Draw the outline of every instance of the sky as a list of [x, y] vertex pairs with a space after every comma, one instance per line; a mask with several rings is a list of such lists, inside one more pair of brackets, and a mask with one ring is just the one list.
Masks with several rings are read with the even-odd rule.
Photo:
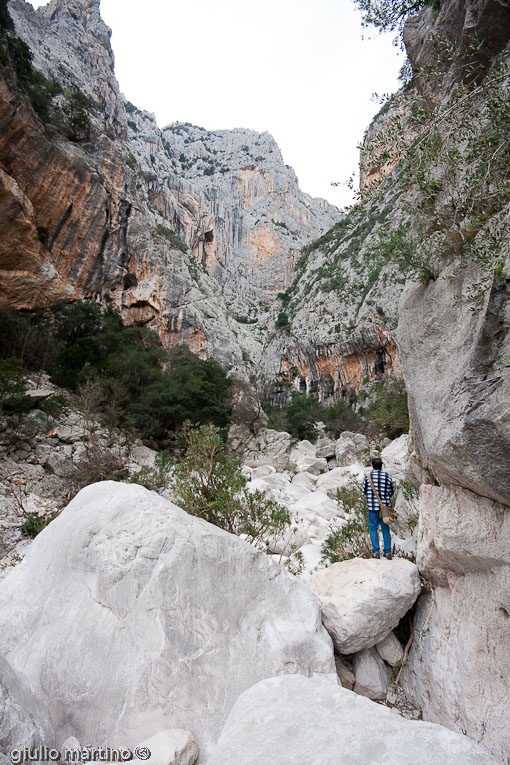
[[[362, 29], [360, 15], [350, 0], [232, 0], [100, 0], [102, 18], [112, 30], [111, 44], [115, 55], [116, 75], [123, 93], [135, 106], [154, 113], [160, 128], [175, 121], [189, 122], [213, 130], [241, 127], [270, 132], [279, 145], [285, 162], [295, 168], [302, 190], [342, 207], [353, 202], [352, 192], [344, 184], [357, 168], [359, 153], [357, 147], [369, 122], [380, 107], [371, 94], [391, 93], [399, 87], [398, 74], [403, 61], [402, 53], [392, 45], [392, 35], [382, 35]], [[47, 0], [30, 0], [34, 8], [47, 4]], [[332, 181], [342, 184], [333, 188]]]

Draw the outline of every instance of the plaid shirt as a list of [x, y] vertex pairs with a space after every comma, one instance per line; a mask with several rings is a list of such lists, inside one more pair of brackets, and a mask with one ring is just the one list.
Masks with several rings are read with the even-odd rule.
[[[383, 471], [377, 470], [372, 470], [370, 474], [375, 487], [383, 504], [389, 507], [391, 506], [391, 498], [394, 493], [394, 488], [392, 480], [389, 474]], [[365, 474], [363, 485], [363, 492], [367, 498], [367, 504], [368, 510], [378, 512], [380, 511], [379, 503], [371, 487], [366, 475]]]

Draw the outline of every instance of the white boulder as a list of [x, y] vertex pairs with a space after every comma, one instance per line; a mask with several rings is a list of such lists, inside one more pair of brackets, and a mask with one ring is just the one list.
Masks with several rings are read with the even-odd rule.
[[196, 762], [198, 755], [198, 746], [193, 736], [189, 731], [181, 729], [167, 729], [161, 731], [147, 739], [137, 745], [137, 749], [148, 749], [150, 753], [149, 761], [151, 765], [192, 765]]
[[404, 559], [394, 557], [393, 561], [357, 558], [333, 564], [328, 568], [313, 573], [307, 584], [320, 600], [323, 624], [330, 634], [338, 653], [350, 654], [375, 645], [397, 626], [400, 620], [413, 605], [421, 590], [420, 578], [416, 565]]
[[307, 472], [318, 475], [328, 470], [327, 459], [316, 457], [316, 448], [310, 441], [304, 440], [298, 443], [291, 451], [290, 456], [290, 465], [295, 467], [298, 472]]
[[57, 742], [55, 738], [53, 728], [46, 710], [46, 700], [42, 694], [38, 696], [33, 693], [28, 681], [20, 672], [13, 669], [4, 657], [0, 656], [0, 751], [7, 752], [15, 747], [36, 746], [43, 744], [54, 747]]
[[60, 740], [73, 734], [81, 741], [107, 741], [110, 745], [131, 747], [171, 725], [193, 731], [204, 760], [238, 694], [262, 678], [285, 672], [335, 673], [331, 640], [321, 625], [318, 604], [306, 586], [246, 542], [188, 514], [141, 486], [105, 482], [85, 487], [47, 528], [34, 540], [24, 561], [0, 583], [0, 644], [15, 670], [24, 672], [37, 692], [44, 687]]
[[256, 434], [251, 433], [247, 425], [233, 425], [229, 431], [229, 445], [233, 453], [242, 455], [242, 461], [247, 465], [254, 468], [264, 465], [269, 465], [280, 471], [288, 467], [292, 436], [288, 433], [265, 428], [261, 428]]
[[132, 447], [130, 454], [132, 461], [141, 467], [153, 468], [157, 453], [156, 451], [144, 445]]
[[380, 657], [388, 664], [393, 667], [395, 667], [399, 665], [403, 658], [403, 649], [401, 644], [394, 632], [390, 632], [383, 640], [376, 644], [375, 648]]
[[313, 491], [316, 487], [316, 485], [318, 478], [317, 476], [312, 474], [305, 471], [306, 472], [299, 473], [293, 476], [291, 482], [294, 485], [302, 486], [309, 491]]
[[337, 765], [341, 763], [391, 765], [450, 765], [457, 763], [464, 765], [497, 765], [484, 748], [463, 736], [438, 725], [407, 720], [392, 711], [323, 678], [294, 675], [277, 677], [262, 681], [242, 694], [235, 703], [211, 757], [207, 765], [259, 765], [270, 763], [281, 765]]
[[318, 440], [316, 444], [316, 457], [329, 459], [335, 457], [335, 450], [336, 442], [329, 438], [325, 437]]
[[389, 669], [384, 663], [374, 648], [369, 648], [356, 653], [353, 657], [353, 666], [355, 678], [354, 692], [367, 697], [373, 700], [385, 701], [388, 690], [388, 684], [390, 673]]
[[344, 466], [335, 468], [325, 474], [318, 477], [317, 482], [317, 488], [327, 493], [330, 498], [336, 499], [338, 489], [344, 488], [349, 485], [351, 481], [356, 480], [362, 485], [363, 477], [364, 473], [362, 468], [357, 468], [352, 466], [348, 467]]
[[370, 453], [367, 437], [361, 434], [345, 431], [340, 436], [335, 445], [335, 455], [338, 466], [345, 466], [358, 463], [364, 465], [368, 464]]
[[307, 494], [291, 506], [290, 511], [292, 516], [304, 518], [317, 515], [328, 521], [339, 516], [340, 509], [338, 503], [327, 496], [327, 494], [318, 490]]
[[383, 464], [383, 469], [390, 474], [393, 480], [399, 481], [405, 478], [406, 466], [408, 459], [408, 449], [409, 437], [406, 433], [392, 441], [392, 442], [382, 450], [381, 457]]

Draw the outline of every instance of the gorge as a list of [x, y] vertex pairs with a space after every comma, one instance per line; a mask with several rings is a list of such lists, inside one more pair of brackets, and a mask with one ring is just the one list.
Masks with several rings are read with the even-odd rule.
[[[422, 718], [420, 734], [386, 724], [404, 749], [419, 734], [437, 749], [437, 762], [509, 762], [510, 618], [510, 357], [509, 244], [510, 204], [510, 9], [506, 0], [448, 0], [424, 4], [404, 22], [403, 37], [413, 75], [368, 127], [361, 152], [361, 202], [343, 211], [303, 193], [271, 135], [246, 129], [209, 131], [182, 121], [161, 129], [153, 116], [125, 100], [116, 81], [109, 32], [100, 15], [99, 0], [54, 0], [36, 11], [25, 0], [8, 0], [13, 29], [2, 30], [0, 113], [0, 299], [4, 307], [26, 313], [58, 301], [91, 301], [119, 312], [126, 326], [154, 329], [166, 350], [184, 344], [201, 358], [216, 358], [234, 384], [234, 424], [229, 437], [254, 488], [262, 486], [299, 515], [314, 516], [301, 543], [313, 558], [328, 522], [337, 517], [336, 492], [361, 473], [368, 454], [351, 433], [291, 447], [291, 436], [268, 429], [260, 400], [281, 406], [299, 390], [327, 405], [342, 401], [359, 412], [381, 384], [403, 379], [408, 394], [410, 437], [397, 446], [377, 441], [399, 480], [419, 491], [417, 528], [408, 525], [410, 504], [400, 491], [397, 509], [416, 556], [410, 599], [399, 619], [411, 609], [414, 639], [400, 677], [401, 690]], [[168, 728], [190, 729], [199, 743], [199, 763], [264, 762], [264, 742], [250, 739], [263, 705], [276, 709], [283, 727], [305, 715], [307, 696], [359, 721], [369, 710], [324, 685], [345, 653], [354, 668], [379, 650], [380, 634], [341, 651], [321, 624], [319, 603], [302, 582], [246, 543], [188, 515], [152, 492], [122, 484], [97, 483], [83, 489], [34, 542], [25, 559], [0, 584], [6, 695], [20, 730], [51, 737], [59, 748], [70, 735], [85, 744], [92, 735], [132, 747]], [[90, 438], [82, 421], [76, 418], [39, 437], [37, 459], [22, 445], [17, 461], [41, 477], [49, 464], [63, 496], [66, 464]], [[15, 37], [28, 45], [39, 78], [16, 71]], [[417, 762], [417, 752], [383, 755], [359, 749], [357, 762]], [[101, 685], [105, 705], [90, 701], [93, 683], [113, 669], [112, 685]], [[345, 729], [337, 730], [321, 761], [333, 763]], [[92, 623], [75, 637], [72, 618], [82, 608]], [[113, 653], [97, 657], [92, 648], [96, 628]], [[216, 576], [235, 613], [231, 615], [209, 585]], [[248, 582], [241, 600], [227, 562]], [[7, 733], [0, 741], [2, 755], [15, 743]], [[127, 677], [119, 668], [126, 649], [130, 657]], [[145, 445], [137, 442], [138, 464], [142, 468]], [[61, 560], [55, 552], [75, 536]], [[291, 748], [292, 739], [270, 745]], [[384, 566], [413, 564], [395, 559]]]

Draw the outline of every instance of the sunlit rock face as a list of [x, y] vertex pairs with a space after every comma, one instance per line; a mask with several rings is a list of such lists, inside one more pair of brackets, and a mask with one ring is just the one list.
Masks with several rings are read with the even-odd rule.
[[295, 263], [303, 246], [323, 233], [340, 217], [339, 211], [324, 200], [312, 198], [300, 191], [294, 171], [284, 163], [279, 149], [271, 135], [244, 129], [210, 131], [185, 123], [175, 123], [160, 131], [152, 115], [132, 109], [129, 105], [129, 144], [146, 178], [151, 202], [187, 243], [200, 265], [214, 278], [232, 311], [238, 316], [255, 320], [262, 309], [270, 307], [277, 293], [285, 290], [292, 281]]

